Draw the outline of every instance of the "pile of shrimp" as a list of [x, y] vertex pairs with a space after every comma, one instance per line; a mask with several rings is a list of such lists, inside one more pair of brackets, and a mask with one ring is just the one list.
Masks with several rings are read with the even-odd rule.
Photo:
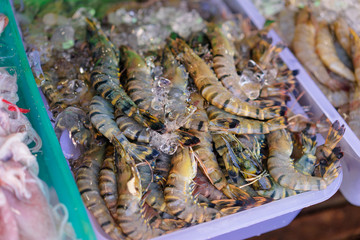
[[[258, 31], [251, 31], [250, 22], [236, 17], [228, 22], [221, 21], [213, 22], [203, 20], [205, 28], [185, 38], [175, 32], [169, 35], [165, 44], [152, 51], [140, 52], [125, 45], [115, 46], [109, 39], [110, 29], [115, 27], [99, 21], [90, 14], [83, 12], [81, 19], [86, 30], [86, 39], [76, 39], [73, 49], [65, 50], [71, 53], [71, 59], [63, 59], [61, 54], [54, 52], [53, 56], [60, 56], [42, 65], [43, 75], [38, 81], [48, 102], [59, 140], [67, 133], [80, 154], [69, 159], [84, 204], [110, 239], [147, 239], [254, 207], [282, 198], [308, 191], [323, 190], [336, 179], [340, 172], [341, 149], [337, 145], [346, 130], [337, 121], [330, 125], [325, 143], [318, 147], [316, 141], [317, 123], [304, 116], [294, 114], [286, 105], [296, 84], [296, 71], [290, 71], [278, 56], [284, 46], [280, 44], [273, 45], [267, 34], [271, 26]], [[229, 24], [243, 33], [235, 37], [228, 29]], [[72, 68], [61, 69], [60, 61]], [[72, 73], [73, 79], [66, 75], [67, 70]]]
[[344, 118], [357, 136], [360, 137], [360, 124], [357, 118], [360, 112], [359, 102], [360, 92], [360, 65], [358, 57], [360, 53], [360, 44], [358, 35], [349, 25], [345, 17], [339, 15], [334, 21], [328, 21], [322, 20], [318, 17], [319, 13], [316, 8], [305, 7], [301, 9], [295, 9], [290, 7], [281, 11], [277, 17], [278, 27], [280, 33], [285, 39], [294, 52], [296, 56], [311, 75], [316, 84], [328, 99]]

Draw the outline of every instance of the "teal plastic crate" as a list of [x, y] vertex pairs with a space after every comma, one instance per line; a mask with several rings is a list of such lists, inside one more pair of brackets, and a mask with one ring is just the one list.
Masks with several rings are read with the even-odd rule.
[[6, 15], [9, 19], [9, 23], [5, 30], [0, 37], [0, 67], [6, 67], [12, 72], [16, 72], [18, 80], [18, 93], [20, 100], [17, 106], [31, 110], [26, 114], [32, 125], [43, 141], [43, 144], [40, 152], [36, 154], [40, 170], [39, 177], [46, 182], [49, 187], [53, 187], [56, 191], [60, 202], [66, 205], [69, 215], [69, 221], [72, 225], [76, 233], [77, 238], [82, 239], [96, 239], [94, 232], [91, 225], [73, 177], [54, 132], [30, 68], [10, 3], [6, 0], [0, 0], [0, 12]]

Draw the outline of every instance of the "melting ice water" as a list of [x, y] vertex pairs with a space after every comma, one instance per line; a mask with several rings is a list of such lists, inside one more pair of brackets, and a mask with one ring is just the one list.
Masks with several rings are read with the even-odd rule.
[[163, 77], [156, 77], [154, 82], [153, 85], [152, 91], [155, 93], [155, 97], [152, 101], [151, 105], [153, 109], [159, 111], [163, 110], [168, 103], [168, 94], [170, 90], [171, 85], [171, 81], [170, 80]]
[[247, 97], [251, 99], [255, 99], [259, 96], [260, 92], [261, 89], [264, 84], [266, 74], [253, 60], [249, 60], [247, 66], [243, 71], [240, 77], [240, 85], [243, 91], [247, 96]]
[[55, 48], [59, 50], [72, 48], [74, 45], [74, 41], [75, 31], [73, 27], [69, 25], [64, 25], [66, 26], [60, 26], [56, 28], [51, 38], [51, 42]]
[[171, 133], [160, 134], [154, 131], [150, 131], [151, 140], [150, 142], [150, 146], [155, 148], [159, 150], [164, 153], [171, 155], [175, 153], [178, 147], [178, 136], [174, 133], [173, 132]]
[[116, 33], [110, 38], [116, 45], [125, 44], [130, 45], [134, 50], [147, 52], [146, 51], [154, 50], [164, 45], [166, 39], [171, 32], [177, 32], [182, 37], [186, 38], [193, 32], [202, 31], [205, 27], [204, 22], [200, 15], [195, 11], [190, 12], [185, 8], [162, 7], [158, 8], [151, 8], [144, 10], [140, 10], [136, 12], [120, 9], [108, 15], [108, 22], [118, 27], [115, 29]]

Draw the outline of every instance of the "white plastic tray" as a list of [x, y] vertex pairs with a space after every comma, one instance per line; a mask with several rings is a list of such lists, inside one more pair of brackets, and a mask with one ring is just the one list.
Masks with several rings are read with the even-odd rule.
[[[346, 129], [343, 139], [340, 141], [340, 145], [344, 154], [342, 161], [343, 173], [344, 177], [340, 189], [342, 193], [349, 202], [360, 207], [360, 179], [359, 175], [360, 171], [360, 141], [341, 116], [328, 100], [326, 97], [316, 85], [303, 67], [289, 49], [286, 48], [280, 55], [283, 60], [288, 66], [292, 70], [296, 69], [300, 70], [297, 77], [302, 87], [308, 94], [312, 101], [311, 107], [313, 107], [315, 113], [324, 113], [328, 119], [332, 122], [339, 120], [341, 124], [344, 124]], [[249, 17], [256, 27], [261, 28], [265, 22], [264, 17], [260, 14], [256, 8], [251, 2], [250, 0], [225, 0], [225, 1], [233, 11], [244, 13]], [[275, 43], [281, 40], [274, 30], [269, 33]]]

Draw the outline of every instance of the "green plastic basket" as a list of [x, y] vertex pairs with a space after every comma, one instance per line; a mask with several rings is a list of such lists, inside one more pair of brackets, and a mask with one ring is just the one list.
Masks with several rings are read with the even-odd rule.
[[0, 12], [9, 17], [9, 24], [0, 37], [0, 67], [7, 67], [12, 71], [16, 72], [18, 79], [18, 92], [20, 100], [17, 106], [31, 110], [26, 114], [32, 125], [43, 141], [41, 152], [36, 154], [40, 170], [39, 177], [48, 184], [49, 187], [53, 187], [56, 191], [60, 202], [66, 205], [69, 215], [69, 219], [76, 233], [77, 238], [82, 239], [96, 239], [95, 235], [90, 222], [73, 177], [55, 134], [45, 108], [28, 62], [23, 45], [14, 16], [12, 8], [8, 0], [0, 0]]

